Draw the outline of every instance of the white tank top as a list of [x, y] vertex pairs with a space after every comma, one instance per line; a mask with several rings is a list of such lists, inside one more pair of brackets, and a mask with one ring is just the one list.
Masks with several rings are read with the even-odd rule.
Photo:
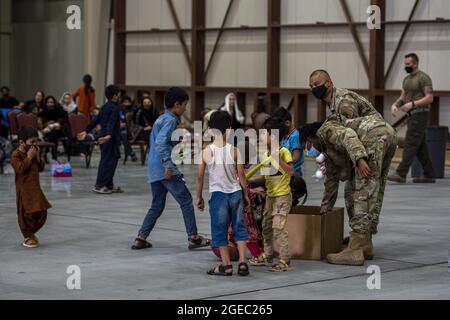
[[232, 150], [232, 144], [227, 144], [223, 147], [218, 147], [212, 143], [209, 147], [212, 154], [212, 159], [207, 163], [209, 175], [209, 189], [210, 193], [214, 192], [233, 193], [242, 190], [242, 189], [238, 180], [237, 169], [231, 150]]

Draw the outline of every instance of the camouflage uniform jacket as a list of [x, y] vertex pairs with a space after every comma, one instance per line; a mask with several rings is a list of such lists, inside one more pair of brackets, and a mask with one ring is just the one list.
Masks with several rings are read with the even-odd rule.
[[339, 186], [339, 181], [346, 181], [354, 178], [354, 169], [359, 159], [366, 159], [376, 151], [375, 145], [378, 127], [389, 127], [394, 133], [394, 131], [378, 113], [369, 116], [352, 119], [348, 119], [337, 114], [331, 115], [319, 130], [317, 134], [320, 140], [322, 147], [322, 151], [327, 155], [327, 176], [325, 182], [325, 188], [322, 206], [327, 210], [332, 209], [336, 200]]

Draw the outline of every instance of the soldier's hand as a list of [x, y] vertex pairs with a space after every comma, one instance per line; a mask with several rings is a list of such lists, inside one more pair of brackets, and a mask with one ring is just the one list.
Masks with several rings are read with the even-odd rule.
[[358, 165], [358, 169], [361, 175], [364, 179], [369, 179], [371, 176], [371, 172], [370, 168], [367, 163], [364, 159], [359, 159], [357, 165]]
[[396, 104], [393, 104], [391, 107], [391, 112], [393, 117], [397, 117], [396, 116], [395, 114], [398, 112], [398, 108]]
[[408, 103], [406, 104], [399, 109], [406, 113], [410, 112], [413, 108], [413, 104], [412, 103]]

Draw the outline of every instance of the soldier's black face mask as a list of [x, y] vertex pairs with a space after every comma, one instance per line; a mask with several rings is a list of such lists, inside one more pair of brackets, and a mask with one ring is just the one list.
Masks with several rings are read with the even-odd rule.
[[317, 99], [322, 100], [325, 96], [328, 90], [328, 89], [325, 85], [325, 83], [319, 86], [315, 86], [317, 87], [312, 88], [312, 93]]
[[414, 71], [414, 67], [412, 66], [407, 66], [406, 65], [405, 70], [408, 74], [410, 74]]

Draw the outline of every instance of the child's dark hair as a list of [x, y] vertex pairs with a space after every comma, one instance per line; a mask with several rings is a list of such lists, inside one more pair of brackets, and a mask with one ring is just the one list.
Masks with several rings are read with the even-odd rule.
[[108, 100], [112, 100], [115, 95], [119, 95], [120, 91], [120, 90], [117, 86], [113, 85], [110, 85], [106, 87], [105, 91], [105, 95]]
[[310, 138], [315, 138], [317, 135], [317, 133], [320, 128], [323, 124], [322, 122], [313, 122], [315, 123], [310, 123], [305, 125], [299, 129], [300, 138], [300, 142], [302, 143], [306, 143], [307, 139]]
[[270, 135], [272, 135], [273, 130], [278, 130], [279, 136], [279, 138], [278, 136], [280, 143], [286, 134], [287, 130], [285, 123], [282, 119], [274, 117], [272, 117], [267, 119], [264, 123], [262, 128], [267, 130]]
[[31, 127], [25, 127], [27, 128], [22, 128], [22, 129], [18, 131], [18, 140], [24, 142], [25, 144], [27, 140], [33, 138], [37, 138], [39, 137], [38, 132], [35, 128]]
[[292, 116], [290, 112], [285, 108], [284, 107], [280, 107], [276, 109], [273, 114], [274, 117], [282, 119], [285, 121], [292, 121]]
[[132, 98], [130, 96], [126, 95], [124, 95], [121, 99], [122, 103], [126, 101], [130, 102], [131, 103], [133, 102]]
[[181, 104], [182, 103], [189, 100], [189, 97], [186, 91], [180, 88], [176, 87], [171, 87], [168, 91], [165, 96], [165, 105], [167, 109], [172, 109], [175, 105], [177, 102]]
[[217, 111], [212, 114], [210, 119], [209, 122], [209, 127], [212, 129], [216, 129], [220, 131], [223, 135], [226, 131], [226, 130], [231, 128], [232, 124], [232, 119], [228, 112], [224, 111]]

